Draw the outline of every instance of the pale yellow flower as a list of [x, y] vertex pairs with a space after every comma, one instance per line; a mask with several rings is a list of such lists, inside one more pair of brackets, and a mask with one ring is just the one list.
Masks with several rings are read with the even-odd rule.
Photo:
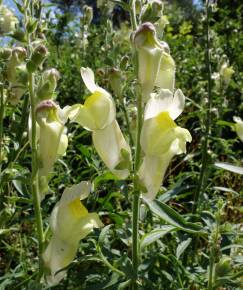
[[87, 198], [90, 192], [91, 184], [84, 181], [80, 183], [64, 190], [64, 192], [60, 200], [56, 205], [51, 214], [50, 225], [52, 233], [52, 237], [43, 255], [44, 264], [47, 269], [46, 280], [50, 286], [58, 284], [64, 277], [66, 272], [65, 270], [61, 271], [60, 270], [68, 266], [74, 259], [78, 248], [79, 241], [87, 236], [95, 228], [103, 227], [103, 225], [97, 213], [89, 213], [80, 200]]
[[141, 182], [146, 189], [145, 196], [151, 199], [155, 198], [163, 179], [163, 177], [172, 158], [176, 155], [186, 152], [186, 143], [191, 141], [191, 136], [188, 130], [177, 126], [174, 121], [182, 112], [184, 108], [185, 100], [183, 93], [179, 90], [175, 91], [174, 97], [170, 90], [161, 89], [158, 94], [152, 94], [145, 108], [144, 121], [141, 133], [141, 137], [140, 141], [142, 149], [145, 155], [141, 166], [138, 173]]

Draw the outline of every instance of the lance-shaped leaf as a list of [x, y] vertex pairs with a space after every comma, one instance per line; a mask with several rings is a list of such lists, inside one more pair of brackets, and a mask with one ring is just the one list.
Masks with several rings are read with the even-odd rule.
[[51, 215], [50, 225], [53, 235], [43, 255], [43, 259], [47, 270], [46, 280], [49, 285], [57, 285], [65, 275], [65, 271], [59, 271], [68, 266], [74, 259], [78, 246], [79, 241], [84, 238], [95, 228], [99, 228], [103, 225], [96, 213], [89, 213], [80, 200], [87, 198], [90, 192], [91, 184], [84, 181], [69, 188], [66, 188], [60, 200], [55, 207]]
[[131, 150], [124, 137], [116, 120], [108, 126], [101, 130], [97, 130], [93, 132], [93, 142], [96, 149], [99, 155], [106, 165], [111, 171], [115, 175], [124, 180], [129, 174], [130, 165], [131, 159]]

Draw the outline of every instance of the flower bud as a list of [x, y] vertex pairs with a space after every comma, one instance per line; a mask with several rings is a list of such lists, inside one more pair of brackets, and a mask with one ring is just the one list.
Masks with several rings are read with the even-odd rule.
[[163, 12], [164, 6], [161, 0], [150, 0], [148, 4], [144, 6], [143, 10], [142, 8], [141, 16], [142, 22], [144, 22], [149, 21], [153, 23], [157, 21], [161, 16]]
[[228, 85], [232, 77], [232, 76], [234, 73], [235, 72], [232, 66], [228, 66], [228, 63], [224, 62], [220, 69], [220, 76], [222, 77], [223, 81], [227, 87], [227, 85]]
[[159, 71], [160, 63], [163, 51], [163, 47], [160, 44], [157, 38], [155, 28], [152, 23], [147, 22], [141, 25], [135, 33], [133, 38], [134, 44], [138, 52], [138, 77], [142, 92], [144, 101], [148, 98], [154, 87], [154, 84], [157, 77]]
[[221, 277], [225, 276], [230, 272], [232, 268], [231, 265], [232, 259], [228, 256], [223, 256], [217, 264], [216, 263], [215, 272], [216, 276]]
[[[65, 120], [61, 120], [60, 115], [63, 111], [58, 107], [54, 101], [50, 100], [43, 100], [36, 108], [36, 119], [39, 126], [38, 146], [39, 164], [39, 182], [41, 189], [41, 194], [43, 199], [45, 192], [43, 192], [43, 188], [48, 188], [47, 184], [48, 182], [48, 177], [52, 170], [53, 166], [59, 155], [59, 153], [65, 153], [67, 146], [66, 138], [61, 135], [65, 134], [64, 129], [64, 124]], [[61, 142], [65, 140], [65, 142]], [[62, 147], [65, 146], [65, 148]]]
[[53, 98], [53, 95], [57, 85], [57, 81], [59, 80], [60, 76], [59, 72], [55, 69], [53, 68], [47, 70], [43, 73], [42, 78], [40, 82], [39, 86], [37, 90], [37, 94], [38, 98], [43, 100], [45, 99], [49, 99]]
[[243, 120], [239, 117], [234, 116], [233, 119], [235, 122], [235, 123], [233, 127], [234, 131], [235, 131], [242, 142], [243, 142]]
[[48, 52], [47, 48], [44, 45], [40, 44], [42, 45], [38, 45], [34, 50], [31, 56], [31, 58], [29, 62], [27, 64], [27, 68], [29, 72], [33, 72], [37, 70], [40, 65], [42, 64], [48, 53]]
[[167, 27], [165, 26], [169, 24], [169, 22], [167, 16], [163, 15], [162, 15], [159, 20], [155, 23], [155, 25], [157, 32], [158, 35], [161, 39], [163, 36], [165, 27]]
[[92, 21], [93, 17], [93, 8], [87, 5], [84, 5], [83, 9], [84, 17], [83, 15], [84, 24], [86, 25], [90, 25]]
[[0, 4], [0, 36], [5, 34], [13, 32], [15, 29], [15, 27], [18, 22], [17, 18], [16, 18], [11, 10], [10, 10], [5, 6]]
[[12, 49], [8, 48], [1, 48], [0, 51], [0, 60], [7, 60], [11, 57], [12, 53]]
[[109, 81], [112, 89], [117, 97], [120, 98], [122, 95], [122, 86], [121, 82], [122, 80], [121, 73], [118, 69], [114, 68], [111, 68], [109, 72]]
[[15, 47], [16, 48], [13, 48], [12, 52], [12, 56], [13, 60], [17, 63], [15, 64], [19, 64], [24, 61], [27, 55], [27, 52], [25, 48], [21, 47]]

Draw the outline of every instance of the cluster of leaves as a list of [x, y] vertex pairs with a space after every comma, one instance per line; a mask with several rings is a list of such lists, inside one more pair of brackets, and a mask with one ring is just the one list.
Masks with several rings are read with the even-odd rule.
[[[214, 167], [216, 161], [225, 161], [239, 165], [242, 158], [242, 146], [230, 126], [234, 116], [242, 116], [243, 111], [241, 90], [243, 77], [241, 70], [242, 62], [241, 50], [238, 37], [240, 30], [243, 5], [237, 3], [233, 14], [230, 5], [219, 3], [212, 14], [210, 24], [210, 36], [212, 72], [218, 72], [226, 55], [235, 72], [232, 79], [227, 87], [219, 87], [213, 82], [212, 96], [213, 96], [212, 122], [209, 145], [207, 180], [198, 214], [192, 215], [192, 203], [198, 182], [201, 164], [201, 149], [207, 106], [207, 70], [205, 64], [205, 42], [204, 11], [196, 11], [197, 18], [185, 13], [181, 6], [167, 5], [165, 12], [170, 23], [166, 28], [163, 40], [169, 43], [173, 57], [177, 65], [176, 77], [177, 81], [176, 87], [180, 87], [187, 97], [187, 112], [180, 120], [180, 124], [189, 129], [193, 137], [187, 156], [176, 158], [169, 168], [158, 201], [151, 204], [149, 209], [144, 203], [141, 207], [140, 227], [141, 245], [141, 264], [139, 268], [141, 289], [206, 289], [207, 285], [211, 248], [214, 247], [215, 261], [215, 288], [238, 289], [242, 286], [238, 278], [242, 275], [242, 235], [240, 231], [242, 218], [241, 198], [243, 185], [240, 175]], [[77, 258], [69, 268], [67, 278], [54, 289], [127, 289], [127, 284], [122, 273], [131, 278], [133, 274], [130, 257], [131, 253], [131, 189], [128, 182], [118, 181], [108, 172], [94, 151], [89, 133], [76, 125], [70, 124], [69, 145], [66, 156], [56, 164], [50, 188], [56, 189], [54, 194], [43, 201], [43, 215], [45, 224], [54, 205], [59, 199], [64, 186], [70, 184], [89, 179], [94, 180], [94, 190], [86, 205], [88, 209], [101, 213], [103, 223], [107, 225], [100, 235], [96, 231], [81, 243]], [[47, 67], [55, 67], [62, 73], [57, 90], [57, 100], [62, 105], [82, 102], [87, 94], [81, 82], [79, 70], [81, 66], [92, 67], [98, 77], [97, 81], [100, 85], [113, 93], [119, 109], [118, 117], [125, 133], [130, 125], [132, 139], [135, 121], [132, 65], [130, 60], [132, 56], [130, 37], [131, 29], [128, 21], [121, 22], [118, 27], [113, 28], [112, 13], [100, 10], [99, 26], [93, 23], [89, 26], [86, 43], [79, 21], [66, 18], [64, 23], [62, 15], [57, 15], [53, 21], [51, 12], [46, 14], [46, 22], [50, 22], [47, 38], [50, 52]], [[36, 270], [37, 242], [35, 236], [34, 216], [29, 189], [30, 151], [27, 146], [28, 136], [20, 134], [26, 129], [27, 117], [20, 114], [26, 103], [24, 98], [17, 107], [9, 105], [5, 111], [3, 145], [6, 159], [1, 160], [4, 173], [1, 178], [0, 236], [0, 289], [38, 289], [32, 279]], [[114, 68], [120, 72], [123, 86], [123, 98], [122, 102], [115, 94], [111, 85], [111, 73]], [[191, 222], [199, 222], [203, 223], [203, 230], [196, 228], [192, 231]], [[112, 272], [106, 265], [106, 261], [123, 273]], [[198, 230], [202, 231], [201, 235], [194, 235]]]

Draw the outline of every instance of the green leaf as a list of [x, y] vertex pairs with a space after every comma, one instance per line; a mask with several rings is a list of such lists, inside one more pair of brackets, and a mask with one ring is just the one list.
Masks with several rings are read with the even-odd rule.
[[178, 246], [176, 250], [176, 256], [178, 260], [180, 257], [184, 252], [191, 242], [191, 240], [193, 239], [189, 238], [188, 239], [181, 242]]
[[243, 175], [243, 167], [236, 166], [228, 163], [218, 162], [217, 163], [216, 161], [215, 166], [219, 168], [224, 169], [231, 172]]
[[146, 234], [142, 237], [140, 246], [141, 248], [142, 249], [153, 243], [164, 236], [168, 233], [176, 229], [176, 227], [175, 226], [167, 225], [163, 225], [161, 228], [152, 230], [150, 233]]
[[105, 238], [106, 238], [110, 229], [113, 225], [111, 224], [106, 226], [102, 229], [102, 230], [99, 236], [98, 244], [101, 246], [103, 246], [105, 242]]
[[186, 221], [183, 216], [182, 216], [173, 209], [167, 205], [163, 203], [158, 200], [155, 200], [151, 201], [144, 198], [143, 199], [147, 204], [152, 212], [159, 217], [169, 224], [174, 226], [179, 229], [183, 230], [187, 232], [200, 234], [204, 233], [201, 225], [189, 222]]

